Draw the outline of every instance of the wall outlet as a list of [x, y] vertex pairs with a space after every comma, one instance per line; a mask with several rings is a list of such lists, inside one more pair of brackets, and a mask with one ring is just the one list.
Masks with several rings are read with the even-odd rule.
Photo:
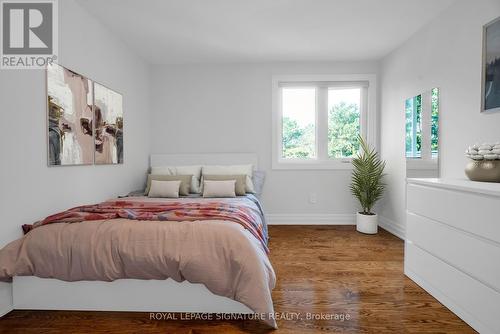
[[315, 193], [310, 193], [309, 196], [309, 203], [312, 204], [316, 204], [317, 202], [317, 194]]

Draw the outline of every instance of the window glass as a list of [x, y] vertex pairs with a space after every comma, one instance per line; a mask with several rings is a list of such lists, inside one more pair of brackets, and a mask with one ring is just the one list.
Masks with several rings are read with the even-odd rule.
[[406, 127], [406, 158], [417, 158], [421, 157], [422, 133], [421, 115], [422, 109], [422, 98], [421, 94], [416, 96], [405, 101]]
[[330, 88], [328, 91], [328, 158], [346, 158], [351, 157], [357, 153], [359, 149], [358, 135], [360, 132], [360, 118], [361, 88]]
[[431, 90], [431, 153], [433, 158], [436, 158], [438, 156], [439, 146], [439, 138], [438, 134], [439, 134], [438, 128], [439, 118], [439, 88], [435, 88]]
[[316, 88], [282, 88], [282, 158], [297, 158], [301, 159], [316, 158]]

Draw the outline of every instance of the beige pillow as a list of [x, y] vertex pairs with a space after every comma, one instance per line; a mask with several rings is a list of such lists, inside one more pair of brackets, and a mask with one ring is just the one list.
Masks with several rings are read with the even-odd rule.
[[246, 175], [203, 175], [202, 177], [202, 181], [207, 180], [221, 181], [230, 180], [235, 180], [236, 182], [235, 187], [235, 191], [236, 195], [240, 196], [244, 196], [246, 193]]
[[201, 166], [194, 165], [190, 166], [171, 166], [151, 167], [151, 174], [158, 175], [192, 175], [192, 178], [190, 188], [190, 193], [201, 193], [200, 186]]
[[180, 187], [179, 190], [179, 195], [181, 195], [185, 196], [189, 195], [190, 185], [192, 179], [192, 175], [155, 175], [149, 174], [147, 179], [147, 183], [145, 193], [145, 195], [148, 195], [150, 190], [152, 180], [163, 181], [181, 181]]
[[156, 197], [175, 198], [179, 198], [179, 192], [181, 181], [164, 181], [152, 180], [150, 189], [147, 197]]
[[235, 188], [236, 180], [214, 181], [204, 180], [203, 185], [203, 197], [236, 197]]
[[202, 167], [202, 175], [246, 175], [246, 192], [251, 193], [255, 193], [254, 188], [252, 180], [253, 174], [253, 165], [250, 164], [246, 165], [207, 165]]

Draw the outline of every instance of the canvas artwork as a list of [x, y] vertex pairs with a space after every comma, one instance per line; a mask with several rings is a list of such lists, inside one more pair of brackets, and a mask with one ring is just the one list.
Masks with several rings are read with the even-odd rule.
[[47, 108], [48, 126], [48, 166], [54, 166], [100, 164], [123, 164], [123, 116], [122, 95], [75, 72], [56, 64], [47, 65], [47, 94], [48, 104]]
[[119, 164], [123, 163], [123, 118], [122, 95], [98, 83], [94, 83], [94, 111], [95, 133], [95, 164]]
[[92, 82], [87, 78], [63, 67], [56, 64], [52, 64], [47, 67], [48, 127], [48, 162], [49, 166], [67, 165], [77, 165], [92, 164], [94, 160], [94, 152], [92, 122], [93, 117], [92, 108], [93, 101]]
[[484, 27], [483, 73], [483, 111], [500, 111], [500, 17]]

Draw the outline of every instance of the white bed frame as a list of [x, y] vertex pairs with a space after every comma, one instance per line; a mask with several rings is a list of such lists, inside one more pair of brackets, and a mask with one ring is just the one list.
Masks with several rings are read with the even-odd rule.
[[213, 294], [203, 284], [193, 284], [186, 281], [179, 283], [171, 279], [163, 280], [148, 280], [122, 279], [111, 282], [95, 281], [89, 281], [67, 282], [55, 279], [47, 279], [30, 276], [13, 277], [13, 309], [66, 310], [103, 311], [163, 312], [238, 313], [253, 313], [250, 309], [244, 305], [231, 299]]
[[[245, 314], [253, 312], [246, 306], [231, 299], [213, 294], [202, 284], [193, 284], [186, 281], [179, 283], [171, 279], [165, 281], [153, 280], [122, 279], [111, 282], [95, 281], [89, 281], [67, 282], [55, 279], [47, 279], [30, 276], [21, 276], [13, 278], [13, 309], [20, 309], [108, 311], [161, 312], [237, 313]], [[181, 165], [212, 165], [253, 164], [256, 169], [258, 164], [257, 155], [252, 153], [219, 153], [217, 154], [153, 154], [150, 158], [150, 167]]]

